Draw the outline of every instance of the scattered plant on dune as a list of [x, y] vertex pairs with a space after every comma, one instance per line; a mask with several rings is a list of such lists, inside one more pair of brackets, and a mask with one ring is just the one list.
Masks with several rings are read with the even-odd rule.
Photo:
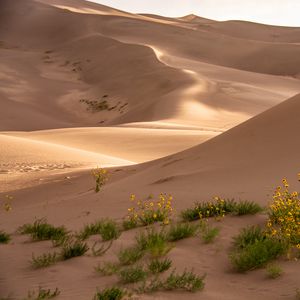
[[255, 214], [262, 211], [262, 208], [256, 203], [249, 201], [243, 201], [237, 202], [231, 198], [231, 200], [223, 199], [219, 197], [215, 197], [214, 200], [210, 202], [196, 203], [193, 208], [189, 208], [181, 212], [181, 216], [184, 221], [194, 221], [199, 219], [206, 218], [214, 217], [219, 220], [226, 216], [225, 215], [230, 213], [234, 215], [238, 215]]
[[188, 238], [194, 236], [195, 236], [196, 233], [199, 227], [198, 225], [187, 223], [178, 223], [176, 224], [171, 226], [168, 231], [167, 234], [169, 242], [170, 241], [176, 241], [182, 239]]
[[29, 234], [34, 241], [49, 240], [58, 240], [67, 235], [68, 232], [67, 232], [66, 228], [62, 226], [58, 227], [54, 227], [53, 225], [47, 223], [46, 219], [38, 219], [32, 224], [26, 224], [20, 227], [18, 231], [22, 234]]
[[237, 249], [243, 249], [247, 247], [248, 245], [253, 244], [256, 242], [258, 242], [262, 241], [267, 238], [264, 229], [256, 225], [253, 226], [249, 226], [245, 228], [241, 229], [240, 233], [236, 236], [233, 239], [233, 244], [236, 250]]
[[92, 170], [92, 175], [95, 181], [95, 192], [98, 193], [108, 180], [108, 171], [105, 169], [98, 167]]
[[158, 258], [151, 260], [149, 264], [148, 265], [148, 270], [153, 274], [163, 273], [164, 272], [171, 268], [172, 262], [169, 258], [161, 259], [156, 259]]
[[11, 239], [10, 235], [5, 232], [1, 230], [0, 231], [0, 243], [5, 244], [7, 244], [10, 240]]
[[51, 299], [57, 297], [60, 293], [59, 289], [57, 288], [53, 291], [52, 291], [49, 289], [44, 289], [40, 287], [39, 287], [38, 291], [29, 291], [27, 297], [22, 300], [38, 300]]
[[143, 282], [143, 284], [139, 286], [136, 290], [137, 293], [150, 293], [160, 291], [164, 291], [181, 290], [191, 292], [195, 292], [203, 289], [205, 284], [204, 285], [204, 281], [205, 275], [201, 276], [197, 275], [192, 271], [185, 271], [182, 273], [176, 273], [175, 269], [166, 279], [162, 280], [158, 278], [153, 279], [148, 282]]
[[85, 225], [83, 229], [77, 234], [77, 237], [80, 239], [85, 240], [91, 236], [93, 235], [100, 234], [102, 225], [102, 221], [96, 221], [96, 222]]
[[275, 264], [271, 264], [266, 267], [266, 269], [267, 277], [273, 279], [275, 279], [279, 277], [283, 274], [283, 272], [281, 268], [281, 267]]
[[283, 179], [283, 186], [278, 186], [273, 196], [273, 201], [270, 205], [269, 210], [269, 218], [267, 224], [267, 231], [270, 236], [276, 237], [280, 239], [284, 239], [291, 247], [294, 246], [300, 250], [300, 200], [298, 192], [289, 192], [289, 185], [286, 179]]
[[113, 241], [111, 239], [107, 245], [103, 245], [105, 244], [100, 245], [97, 249], [97, 244], [99, 243], [95, 242], [91, 248], [92, 254], [92, 255], [97, 257], [102, 256], [109, 250], [112, 245]]
[[99, 266], [95, 267], [95, 271], [101, 275], [106, 276], [110, 276], [119, 272], [121, 266], [120, 265], [120, 264], [112, 262], [105, 262], [101, 265], [97, 265]]
[[6, 212], [10, 212], [12, 209], [12, 205], [11, 203], [14, 198], [12, 197], [14, 196], [9, 195], [5, 195], [5, 200], [3, 206], [3, 207]]
[[147, 278], [147, 272], [144, 268], [144, 267], [140, 265], [135, 265], [137, 266], [131, 266], [121, 270], [119, 273], [119, 276], [120, 280], [123, 284], [134, 283], [144, 280]]
[[53, 253], [49, 253], [43, 254], [39, 256], [34, 256], [36, 255], [32, 254], [32, 259], [30, 263], [31, 263], [32, 267], [36, 269], [40, 268], [44, 268], [54, 264], [58, 261], [60, 260], [60, 256], [55, 252]]
[[89, 249], [88, 245], [84, 242], [80, 240], [69, 239], [62, 247], [61, 256], [63, 260], [72, 259], [70, 258], [81, 256], [85, 254]]
[[131, 295], [125, 290], [119, 287], [110, 287], [112, 288], [107, 288], [103, 290], [97, 292], [94, 297], [93, 300], [120, 300], [125, 299], [123, 298]]
[[145, 251], [146, 251], [153, 257], [158, 257], [166, 255], [173, 247], [173, 245], [168, 241], [168, 237], [164, 230], [157, 231], [152, 228], [141, 233], [136, 237], [136, 241], [138, 246], [140, 250]]
[[133, 247], [125, 248], [126, 249], [121, 249], [118, 254], [118, 258], [121, 265], [129, 265], [133, 264], [139, 260], [144, 256], [145, 252], [145, 250], [138, 248], [140, 247], [134, 246]]
[[214, 227], [208, 224], [207, 220], [201, 220], [200, 225], [200, 234], [203, 241], [207, 244], [211, 243], [215, 240], [218, 235], [220, 231], [221, 230], [217, 227]]
[[128, 214], [125, 219], [123, 223], [124, 229], [130, 229], [139, 226], [146, 226], [152, 224], [156, 222], [160, 222], [165, 225], [169, 224], [173, 209], [172, 206], [173, 197], [170, 195], [160, 194], [158, 200], [153, 200], [152, 196], [145, 200], [137, 199], [133, 193], [130, 198], [133, 205], [132, 207], [128, 208]]

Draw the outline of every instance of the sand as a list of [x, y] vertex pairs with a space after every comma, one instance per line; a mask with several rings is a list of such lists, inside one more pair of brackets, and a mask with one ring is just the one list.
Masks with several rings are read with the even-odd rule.
[[[10, 294], [17, 299], [22, 299], [29, 290], [41, 286], [49, 288], [58, 287], [62, 292], [58, 299], [91, 299], [97, 287], [103, 288], [117, 282], [116, 277], [100, 277], [92, 270], [97, 263], [114, 258], [119, 249], [132, 243], [136, 230], [123, 233], [105, 256], [98, 258], [86, 256], [59, 263], [46, 269], [33, 270], [29, 264], [32, 253], [40, 254], [54, 250], [49, 242], [30, 243], [28, 238], [15, 233], [18, 226], [44, 216], [51, 223], [77, 230], [89, 222], [104, 217], [122, 220], [130, 204], [129, 197], [132, 192], [143, 198], [163, 192], [173, 194], [176, 213], [198, 201], [208, 201], [216, 195], [241, 200], [252, 200], [266, 207], [275, 188], [287, 176], [294, 190], [299, 188], [296, 175], [299, 171], [300, 87], [300, 29], [265, 25], [239, 21], [219, 22], [191, 15], [177, 19], [145, 14], [133, 14], [83, 0], [1, 0], [0, 15], [0, 194], [1, 206], [5, 203], [6, 195], [13, 196], [11, 212], [0, 211], [1, 219], [0, 228], [12, 234], [12, 241], [7, 245], [0, 245], [1, 256], [0, 298]], [[180, 241], [169, 254], [177, 269], [192, 268], [199, 274], [207, 273], [205, 289], [199, 293], [170, 292], [142, 295], [140, 299], [253, 299], [294, 299], [296, 288], [300, 287], [298, 263], [282, 259], [278, 262], [284, 270], [284, 275], [275, 281], [266, 279], [265, 270], [261, 269], [242, 275], [232, 271], [228, 258], [232, 236], [249, 224], [265, 224], [266, 214], [243, 217], [227, 217], [219, 224], [222, 233], [213, 245], [205, 245], [197, 238]], [[100, 193], [95, 193], [91, 169], [98, 166], [109, 168], [109, 180]], [[90, 246], [97, 237], [89, 239]]]

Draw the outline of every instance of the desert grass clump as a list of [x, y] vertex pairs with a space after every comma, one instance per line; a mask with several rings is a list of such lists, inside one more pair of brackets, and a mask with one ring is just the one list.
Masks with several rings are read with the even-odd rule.
[[172, 248], [174, 246], [168, 242], [168, 238], [166, 233], [162, 230], [160, 231], [156, 231], [153, 229], [149, 229], [145, 232], [143, 232], [139, 234], [136, 238], [137, 245], [139, 249], [143, 251], [147, 251], [153, 257], [158, 257], [166, 255]]
[[51, 299], [57, 297], [60, 293], [59, 289], [57, 288], [53, 291], [52, 291], [49, 289], [44, 289], [40, 287], [39, 287], [38, 291], [29, 291], [27, 297], [23, 299], [26, 300], [38, 300]]
[[166, 258], [161, 260], [159, 259], [155, 259], [151, 260], [149, 264], [148, 265], [148, 270], [153, 274], [163, 273], [164, 272], [171, 268], [172, 262], [170, 259]]
[[96, 221], [96, 222], [88, 224], [86, 224], [82, 230], [77, 234], [77, 237], [82, 240], [86, 240], [87, 239], [91, 236], [93, 235], [100, 234], [102, 226], [102, 221]]
[[88, 245], [84, 242], [80, 240], [69, 239], [64, 245], [63, 245], [61, 253], [62, 260], [66, 260], [76, 257], [84, 255], [89, 249]]
[[63, 237], [67, 235], [67, 231], [64, 226], [56, 227], [55, 227], [47, 222], [46, 219], [38, 219], [32, 224], [26, 224], [22, 226], [18, 229], [21, 234], [29, 234], [34, 241], [49, 240], [58, 240]]
[[281, 267], [275, 264], [271, 264], [266, 267], [266, 269], [267, 277], [273, 279], [275, 279], [279, 277], [283, 274], [283, 271]]
[[186, 223], [179, 223], [175, 225], [171, 225], [171, 226], [167, 234], [168, 236], [168, 240], [171, 241], [175, 241], [191, 237], [195, 235], [198, 229], [198, 226], [194, 224]]
[[247, 246], [255, 243], [256, 242], [260, 242], [266, 239], [266, 234], [264, 230], [260, 227], [256, 225], [252, 226], [249, 226], [245, 228], [241, 229], [240, 233], [236, 236], [233, 239], [233, 244], [236, 249], [243, 249], [247, 247]]
[[0, 243], [5, 244], [7, 244], [11, 239], [10, 235], [5, 232], [1, 230], [0, 231]]
[[109, 250], [112, 245], [113, 242], [111, 241], [106, 245], [103, 244], [98, 247], [97, 246], [98, 242], [95, 242], [91, 248], [92, 254], [93, 256], [97, 257], [102, 256]]
[[239, 216], [246, 215], [254, 215], [258, 213], [263, 211], [263, 208], [258, 204], [254, 202], [250, 201], [239, 201], [241, 202], [236, 202], [234, 206], [234, 210], [233, 212], [234, 214]]
[[160, 222], [166, 225], [169, 224], [173, 209], [172, 205], [173, 197], [170, 195], [164, 194], [160, 194], [158, 200], [154, 200], [152, 196], [145, 199], [137, 199], [133, 193], [130, 198], [132, 205], [128, 210], [128, 214], [125, 219], [123, 223], [123, 227], [128, 229], [133, 228], [139, 226], [146, 226], [158, 222]]
[[103, 276], [110, 276], [118, 273], [121, 267], [120, 264], [112, 262], [105, 262], [101, 265], [97, 265], [99, 266], [95, 267], [95, 271], [99, 274]]
[[269, 235], [275, 237], [285, 240], [291, 247], [295, 246], [295, 247], [300, 249], [300, 200], [298, 192], [290, 192], [288, 183], [286, 179], [283, 179], [283, 186], [278, 186], [273, 196], [273, 201], [270, 205], [269, 210], [269, 218], [267, 223], [267, 227]]
[[98, 168], [93, 169], [92, 171], [92, 175], [95, 181], [95, 192], [98, 193], [108, 180], [108, 171], [105, 169], [97, 167]]
[[137, 265], [135, 266], [131, 266], [121, 270], [119, 273], [119, 277], [121, 282], [124, 284], [134, 283], [145, 280], [146, 279], [148, 274], [141, 265]]
[[121, 265], [132, 265], [143, 257], [145, 253], [145, 250], [140, 249], [140, 247], [134, 246], [133, 247], [125, 248], [126, 249], [121, 249], [118, 254], [118, 258]]
[[272, 260], [286, 253], [288, 249], [287, 244], [283, 241], [279, 239], [270, 237], [266, 237], [265, 239], [261, 240], [257, 240], [253, 243], [248, 244], [241, 249], [236, 249], [230, 254], [230, 258], [233, 265], [236, 270], [240, 272], [243, 272], [261, 267], [265, 265]]
[[60, 256], [55, 252], [53, 253], [49, 253], [43, 254], [39, 256], [34, 256], [36, 255], [32, 254], [32, 259], [30, 263], [31, 263], [32, 267], [36, 269], [40, 268], [44, 268], [54, 264], [58, 261], [60, 260]]
[[218, 227], [214, 227], [208, 224], [208, 222], [202, 220], [200, 224], [200, 235], [204, 243], [208, 244], [214, 242], [214, 241], [219, 234], [220, 230]]
[[99, 291], [94, 295], [93, 300], [121, 300], [128, 296], [128, 292], [125, 290], [119, 287], [110, 287], [112, 288], [107, 288], [103, 290]]

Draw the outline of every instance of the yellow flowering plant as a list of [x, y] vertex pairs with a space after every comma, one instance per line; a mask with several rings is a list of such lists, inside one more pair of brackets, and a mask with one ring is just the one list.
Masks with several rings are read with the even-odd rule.
[[92, 170], [92, 176], [94, 177], [96, 186], [95, 187], [95, 192], [98, 193], [103, 185], [107, 182], [108, 178], [108, 171], [105, 169], [98, 167]]
[[273, 196], [273, 200], [269, 208], [269, 218], [267, 224], [267, 231], [269, 235], [283, 239], [289, 244], [293, 247], [293, 245], [300, 249], [300, 201], [298, 192], [290, 192], [288, 183], [286, 179], [283, 179], [282, 186], [278, 186]]
[[169, 195], [161, 193], [158, 198], [158, 200], [154, 200], [152, 195], [146, 199], [138, 199], [133, 193], [130, 197], [130, 200], [133, 205], [128, 209], [128, 214], [123, 224], [126, 229], [133, 228], [139, 226], [146, 226], [152, 224], [156, 222], [161, 222], [165, 225], [169, 224], [171, 215], [172, 215], [173, 209], [172, 205], [173, 197]]

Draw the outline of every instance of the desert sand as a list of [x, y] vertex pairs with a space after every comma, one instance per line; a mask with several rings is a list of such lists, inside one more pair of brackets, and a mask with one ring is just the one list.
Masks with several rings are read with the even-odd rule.
[[[296, 174], [300, 172], [299, 140], [300, 120], [300, 28], [278, 27], [239, 21], [219, 22], [191, 15], [180, 18], [170, 18], [147, 14], [133, 14], [83, 0], [0, 0], [0, 195], [1, 205], [5, 203], [6, 195], [13, 196], [11, 212], [0, 210], [1, 219], [0, 228], [12, 234], [12, 241], [6, 245], [0, 245], [0, 298], [12, 295], [13, 299], [23, 299], [28, 290], [42, 286], [48, 288], [59, 288], [62, 292], [56, 299], [91, 299], [97, 288], [101, 289], [117, 282], [115, 276], [103, 277], [96, 274], [93, 269], [97, 263], [114, 258], [120, 248], [130, 245], [137, 230], [125, 231], [104, 257], [95, 258], [87, 255], [57, 264], [45, 269], [33, 270], [29, 263], [32, 253], [41, 254], [52, 248], [50, 241], [30, 243], [28, 238], [15, 232], [19, 226], [45, 216], [51, 224], [64, 226], [76, 231], [84, 225], [101, 218], [123, 219], [130, 204], [129, 198], [132, 193], [144, 199], [152, 193], [156, 198], [161, 192], [173, 195], [176, 214], [198, 201], [208, 201], [215, 196], [254, 201], [262, 206], [268, 205], [275, 187], [286, 177], [294, 189], [300, 189]], [[264, 270], [260, 269], [241, 275], [232, 270], [228, 258], [232, 237], [243, 227], [253, 224], [263, 225], [266, 221], [266, 214], [242, 217], [226, 217], [222, 222], [221, 234], [214, 244], [204, 245], [196, 238], [179, 241], [169, 255], [179, 271], [187, 267], [206, 275], [204, 290], [198, 293], [171, 292], [142, 295], [140, 299], [253, 299], [295, 299], [295, 289], [300, 287], [299, 263], [283, 259], [279, 260], [285, 274], [275, 281], [266, 279]], [[108, 168], [109, 179], [99, 193], [95, 193], [91, 169], [98, 166]]]

